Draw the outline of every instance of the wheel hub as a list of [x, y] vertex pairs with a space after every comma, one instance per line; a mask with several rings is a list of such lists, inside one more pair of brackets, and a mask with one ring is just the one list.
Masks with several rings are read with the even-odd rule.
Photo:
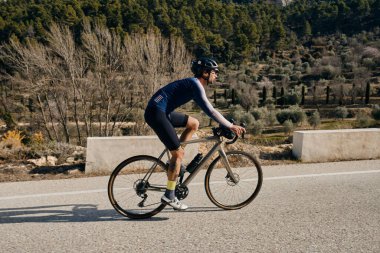
[[134, 184], [134, 186], [133, 186], [138, 196], [139, 195], [140, 197], [144, 197], [145, 194], [147, 190], [146, 191], [148, 183], [148, 182], [141, 180], [137, 180]]
[[229, 186], [235, 186], [239, 183], [240, 179], [239, 175], [237, 173], [233, 173], [234, 176], [236, 180], [236, 182], [234, 182], [232, 178], [228, 173], [227, 176], [225, 177], [226, 179], [226, 181]]

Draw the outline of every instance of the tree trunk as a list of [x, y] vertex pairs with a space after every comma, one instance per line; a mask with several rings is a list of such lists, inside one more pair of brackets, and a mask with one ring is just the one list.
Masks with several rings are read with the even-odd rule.
[[59, 113], [60, 119], [61, 120], [59, 120], [63, 128], [64, 132], [65, 139], [66, 143], [70, 143], [70, 137], [67, 122], [67, 118], [64, 111], [63, 110], [58, 100], [57, 94], [54, 92], [53, 91], [53, 96]]
[[50, 131], [48, 127], [48, 123], [46, 117], [43, 106], [40, 96], [41, 95], [37, 95], [37, 99], [39, 103], [40, 110], [42, 115], [43, 120], [45, 129], [48, 135], [49, 140], [53, 140], [52, 136], [51, 135]]
[[50, 118], [53, 131], [56, 138], [56, 141], [59, 141], [60, 140], [54, 125], [54, 119], [53, 115], [49, 101], [48, 95], [49, 94], [45, 93], [45, 98], [47, 102], [48, 109]]
[[369, 104], [370, 98], [370, 83], [368, 80], [366, 87], [365, 100], [365, 104]]
[[328, 86], [327, 85], [326, 92], [326, 104], [329, 104], [330, 91], [330, 87]]
[[273, 92], [272, 96], [274, 100], [274, 103], [276, 106], [277, 102], [277, 89], [275, 85], [273, 88]]
[[78, 144], [81, 145], [82, 145], [82, 141], [80, 128], [79, 124], [78, 113], [78, 108], [77, 110], [78, 105], [77, 92], [76, 86], [74, 82], [75, 81], [71, 81], [73, 82], [72, 86], [73, 84], [74, 107], [74, 118], [76, 125], [77, 132], [78, 138]]

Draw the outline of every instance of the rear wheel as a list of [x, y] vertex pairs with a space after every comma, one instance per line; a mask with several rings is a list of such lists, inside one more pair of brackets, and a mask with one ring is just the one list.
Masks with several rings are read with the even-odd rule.
[[[165, 206], [160, 200], [166, 188], [167, 177], [164, 163], [157, 158], [143, 155], [144, 156], [135, 156], [128, 159], [119, 164], [111, 174], [108, 185], [108, 194], [110, 202], [117, 212], [127, 217], [136, 219], [140, 218], [148, 218], [160, 212]], [[152, 168], [152, 172], [149, 176], [147, 174]]]
[[247, 153], [240, 151], [231, 151], [226, 153], [227, 159], [233, 174], [236, 179], [235, 183], [226, 168], [220, 155], [211, 163], [206, 173], [205, 180], [205, 187], [206, 193], [210, 200], [217, 206], [221, 208], [230, 210], [242, 208], [252, 202], [259, 192], [261, 188], [263, 178], [260, 164], [255, 157]]

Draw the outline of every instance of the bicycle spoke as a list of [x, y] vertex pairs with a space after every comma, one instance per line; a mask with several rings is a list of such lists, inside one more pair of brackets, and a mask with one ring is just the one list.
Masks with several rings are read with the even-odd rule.
[[[219, 157], [214, 160], [206, 174], [206, 192], [211, 201], [218, 206], [227, 209], [234, 209], [243, 207], [252, 201], [256, 196], [261, 186], [261, 182], [262, 178], [261, 169], [253, 157], [243, 152], [237, 151], [230, 152], [227, 152], [227, 160], [231, 170], [228, 172], [224, 165], [227, 164]], [[234, 181], [229, 173], [233, 173]]]
[[[129, 159], [120, 164], [113, 173], [110, 178], [108, 190], [110, 200], [116, 210], [123, 215], [133, 218], [145, 218], [153, 215], [160, 211], [163, 207], [160, 200], [162, 193], [165, 189], [167, 179], [163, 163], [155, 158], [148, 156], [137, 156]], [[146, 172], [151, 171], [149, 175], [142, 173], [140, 173], [145, 171]], [[148, 179], [148, 181], [143, 178]]]

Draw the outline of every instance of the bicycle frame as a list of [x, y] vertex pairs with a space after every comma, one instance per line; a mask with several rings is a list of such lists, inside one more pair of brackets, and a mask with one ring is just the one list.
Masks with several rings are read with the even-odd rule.
[[[186, 177], [185, 181], [181, 184], [186, 186], [190, 184], [190, 183], [199, 172], [203, 165], [212, 157], [215, 152], [218, 152], [221, 157], [223, 163], [229, 175], [234, 183], [237, 183], [238, 181], [232, 171], [225, 152], [223, 149], [221, 144], [224, 142], [223, 137], [215, 136], [211, 136], [203, 138], [190, 140], [183, 142], [180, 143], [185, 145], [189, 144], [209, 142], [213, 142], [215, 143], [205, 156], [200, 163], [190, 175]], [[157, 164], [154, 164], [149, 170], [145, 176], [144, 176], [143, 180], [149, 180], [149, 179]], [[168, 158], [170, 158], [170, 151], [166, 148], [157, 158], [162, 161], [163, 156], [166, 154], [168, 155]], [[158, 190], [158, 187], [154, 186], [150, 190]]]

